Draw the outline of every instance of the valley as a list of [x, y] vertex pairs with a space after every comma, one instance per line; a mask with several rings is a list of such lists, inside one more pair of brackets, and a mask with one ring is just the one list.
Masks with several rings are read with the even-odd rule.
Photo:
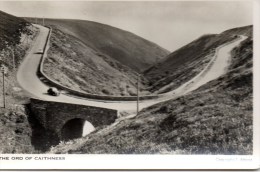
[[206, 84], [189, 94], [145, 108], [135, 117], [125, 120], [110, 128], [101, 130], [93, 133], [83, 138], [71, 141], [67, 143], [63, 143], [52, 149], [50, 153], [79, 153], [79, 152], [104, 154], [108, 153], [119, 154], [199, 154], [250, 155], [252, 152], [252, 50], [252, 37], [249, 37], [240, 44], [237, 48], [233, 49], [231, 59], [232, 65], [228, 68], [228, 72], [217, 79]]
[[[111, 125], [100, 127], [86, 136], [66, 142], [62, 142], [57, 146], [50, 149], [48, 153], [73, 153], [116, 154], [202, 154], [240, 154], [247, 155], [252, 153], [252, 47], [253, 43], [252, 34], [252, 25], [228, 30], [219, 34], [203, 36], [176, 51], [171, 53], [157, 45], [128, 32], [105, 25], [94, 22], [75, 20], [64, 20], [46, 19], [46, 26], [51, 27], [50, 38], [48, 40], [49, 28], [36, 24], [26, 24], [32, 33], [23, 57], [19, 62], [19, 69], [12, 74], [13, 81], [7, 78], [8, 82], [19, 84], [21, 101], [17, 101], [16, 94], [10, 95], [9, 108], [0, 111], [8, 118], [9, 114], [13, 114], [13, 118], [23, 118], [24, 127], [19, 134], [26, 130], [29, 138], [33, 127], [37, 122], [29, 123], [38, 119], [32, 119], [32, 114], [27, 114], [26, 108], [30, 98], [40, 99], [44, 101], [59, 102], [118, 110], [118, 119]], [[72, 90], [95, 95], [101, 97], [98, 99], [71, 95], [69, 91], [61, 90], [60, 96], [51, 96], [47, 94], [47, 90], [50, 86], [45, 78], [39, 77], [39, 67], [43, 62], [43, 72], [56, 82]], [[140, 100], [138, 105], [140, 112], [136, 112], [136, 98], [137, 94], [136, 85], [138, 74], [142, 74], [139, 85], [140, 97], [156, 95], [148, 100]], [[6, 66], [11, 69], [11, 56]], [[28, 149], [21, 151], [12, 146], [14, 152], [22, 152]], [[132, 100], [124, 100], [124, 96], [131, 96]], [[19, 105], [21, 109], [11, 108], [11, 104], [15, 106]], [[36, 53], [40, 49], [47, 52], [42, 54]], [[101, 99], [107, 95], [112, 100]], [[29, 150], [33, 152], [33, 146], [29, 145]], [[16, 39], [22, 39], [21, 33]], [[11, 152], [8, 148], [2, 152]], [[24, 139], [28, 146], [29, 141]], [[46, 50], [46, 43], [49, 42]], [[46, 55], [44, 61], [41, 60]], [[17, 81], [15, 76], [17, 71]], [[221, 70], [218, 66], [222, 66]]]
[[[138, 73], [142, 73], [142, 71], [155, 63], [169, 54], [169, 52], [155, 44], [148, 41], [129, 32], [125, 31], [106, 25], [94, 22], [77, 20], [59, 20], [47, 19], [45, 21], [46, 25], [52, 28], [51, 46], [48, 52], [48, 57], [44, 64], [46, 74], [60, 83], [76, 90], [92, 94], [122, 96], [136, 96], [136, 84]], [[151, 94], [147, 89], [148, 81], [145, 77], [141, 75], [139, 87], [140, 87], [140, 94], [145, 95]], [[73, 77], [76, 73], [77, 77]], [[54, 75], [58, 73], [60, 75]]]

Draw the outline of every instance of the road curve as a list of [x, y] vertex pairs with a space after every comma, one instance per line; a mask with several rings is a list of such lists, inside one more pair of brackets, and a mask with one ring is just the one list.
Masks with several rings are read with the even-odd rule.
[[176, 89], [167, 93], [164, 94], [169, 95], [175, 94], [182, 95], [183, 95], [188, 93], [196, 89], [210, 81], [216, 79], [222, 75], [226, 73], [228, 68], [232, 49], [236, 47], [243, 41], [248, 37], [241, 35], [240, 34], [239, 38], [224, 45], [222, 45], [216, 48], [216, 52], [211, 60], [203, 70], [193, 78], [182, 85]]
[[185, 90], [185, 93], [187, 93], [196, 89], [210, 81], [216, 79], [220, 76], [226, 73], [227, 70], [229, 65], [230, 58], [230, 53], [233, 48], [238, 46], [240, 43], [241, 42], [247, 38], [246, 36], [240, 36], [240, 40], [229, 44], [223, 47], [218, 50], [217, 59], [216, 57], [213, 61], [213, 65], [210, 67], [210, 71], [206, 72], [203, 76], [197, 78], [196, 82], [190, 86], [190, 87]]
[[[31, 48], [27, 54], [24, 60], [20, 66], [17, 73], [17, 80], [21, 87], [32, 95], [32, 97], [41, 99], [43, 100], [76, 104], [86, 105], [107, 108], [111, 109], [115, 109], [121, 111], [136, 110], [136, 102], [130, 101], [120, 101], [122, 102], [114, 101], [104, 101], [75, 97], [69, 96], [62, 94], [57, 97], [48, 95], [46, 90], [50, 87], [44, 84], [38, 77], [37, 74], [38, 68], [41, 61], [42, 55], [36, 53], [39, 49], [43, 49], [44, 46], [47, 40], [49, 29], [45, 27], [38, 25], [34, 25], [40, 29], [39, 34], [36, 38]], [[204, 74], [201, 79], [192, 84], [186, 84], [190, 82], [190, 81], [186, 83], [182, 86], [175, 90], [170, 92], [159, 98], [151, 100], [146, 100], [140, 101], [139, 105], [139, 109], [141, 109], [163, 101], [166, 101], [170, 99], [176, 98], [186, 93], [195, 89], [209, 81], [225, 73], [225, 70], [228, 65], [228, 60], [227, 60], [230, 56], [229, 52], [241, 42], [246, 37], [241, 37], [240, 39], [221, 48], [219, 50], [217, 53], [215, 62], [209, 70], [207, 70], [207, 75]], [[217, 72], [220, 66], [224, 66], [224, 71]], [[219, 60], [217, 59], [227, 59], [225, 60]], [[193, 87], [190, 86], [193, 85]]]
[[[136, 109], [136, 102], [132, 102], [128, 101], [125, 102], [107, 101], [94, 100], [90, 99], [74, 97], [63, 94], [57, 97], [46, 94], [49, 87], [50, 86], [46, 85], [38, 78], [37, 73], [40, 62], [41, 62], [42, 54], [37, 54], [38, 50], [43, 48], [47, 40], [49, 29], [45, 27], [38, 25], [34, 25], [39, 28], [39, 34], [35, 40], [34, 43], [20, 66], [17, 73], [17, 78], [18, 82], [23, 89], [30, 93], [32, 97], [37, 98], [44, 100], [76, 104], [86, 105], [106, 108], [120, 110], [132, 110]], [[148, 101], [139, 103], [140, 109], [148, 106], [158, 102], [159, 101]]]

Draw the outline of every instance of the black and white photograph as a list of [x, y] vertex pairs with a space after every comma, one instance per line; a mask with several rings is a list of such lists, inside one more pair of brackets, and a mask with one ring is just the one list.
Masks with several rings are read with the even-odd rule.
[[36, 161], [35, 155], [44, 156], [49, 160], [57, 155], [148, 155], [173, 155], [240, 156], [251, 157], [258, 148], [254, 146], [254, 114], [254, 76], [253, 72], [254, 60], [254, 18], [256, 1], [0, 1], [0, 165], [0, 169], [13, 160], [21, 155], [32, 155], [32, 161]]

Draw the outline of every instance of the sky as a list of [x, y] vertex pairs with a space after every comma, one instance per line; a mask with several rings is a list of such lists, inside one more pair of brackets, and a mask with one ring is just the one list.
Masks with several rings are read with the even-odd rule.
[[153, 42], [170, 51], [173, 51], [183, 46], [204, 34], [219, 33], [228, 29], [252, 24], [252, 3], [249, 1], [163, 1], [108, 1], [37, 1], [0, 1], [0, 10], [19, 17], [35, 17], [56, 18], [79, 19], [94, 21], [106, 24], [135, 33], [135, 34]]

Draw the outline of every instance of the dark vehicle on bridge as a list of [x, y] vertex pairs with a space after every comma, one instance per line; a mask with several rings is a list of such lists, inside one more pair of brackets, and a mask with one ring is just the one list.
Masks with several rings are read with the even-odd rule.
[[48, 94], [54, 96], [59, 96], [60, 95], [60, 91], [56, 88], [54, 87], [50, 87], [47, 91]]

